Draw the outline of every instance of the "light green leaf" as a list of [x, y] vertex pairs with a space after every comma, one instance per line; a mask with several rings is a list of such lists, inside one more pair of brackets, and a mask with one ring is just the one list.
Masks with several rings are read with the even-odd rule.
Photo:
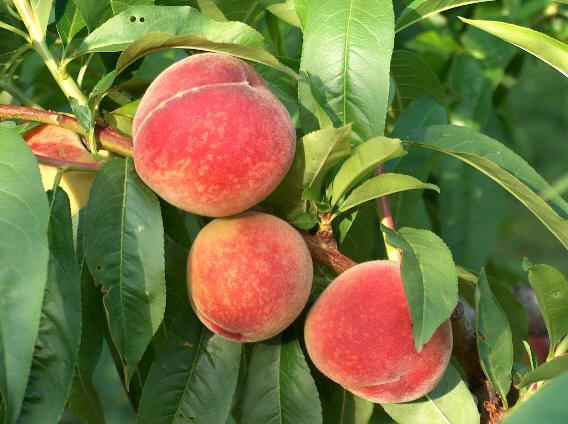
[[246, 380], [242, 392], [241, 417], [242, 423], [291, 424], [315, 424], [322, 423], [322, 411], [316, 386], [297, 339], [285, 341], [277, 337], [268, 341], [258, 343], [254, 345], [248, 367]]
[[[353, 138], [359, 142], [384, 133], [385, 118], [388, 105], [390, 59], [394, 41], [394, 14], [391, 2], [376, 0], [331, 0], [311, 2], [304, 29], [304, 39], [300, 69], [309, 73], [312, 81], [325, 96], [326, 104], [322, 104], [325, 110], [330, 109], [334, 112], [332, 120], [336, 126], [353, 123]], [[299, 85], [300, 103], [308, 109], [302, 111], [304, 126], [307, 130], [313, 129], [312, 115], [315, 110], [310, 110], [312, 97], [310, 90], [305, 81], [301, 81]], [[321, 54], [324, 45], [325, 54]]]
[[327, 128], [307, 134], [297, 142], [295, 156], [291, 167], [284, 179], [275, 191], [269, 196], [268, 200], [282, 215], [291, 216], [300, 212], [305, 212], [306, 201], [301, 199], [305, 189], [312, 186], [324, 176], [329, 169], [351, 153], [350, 140], [351, 124], [340, 128]]
[[245, 24], [238, 22], [217, 22], [204, 16], [197, 10], [188, 6], [150, 6], [136, 6], [111, 18], [86, 37], [78, 48], [76, 54], [82, 54], [88, 52], [115, 52], [124, 50], [133, 42], [141, 36], [147, 33], [163, 32], [175, 36], [191, 35], [199, 36], [218, 43], [229, 43], [240, 44], [261, 50], [264, 46], [264, 40], [261, 34]]
[[511, 411], [502, 424], [532, 424], [536, 423], [557, 424], [563, 424], [568, 422], [568, 403], [563, 395], [568, 392], [568, 372], [550, 381], [523, 402], [519, 402]]
[[441, 380], [435, 388], [425, 396], [414, 401], [398, 404], [382, 404], [383, 409], [398, 423], [443, 424], [455, 423], [460, 424], [479, 424], [480, 418], [474, 398], [456, 370], [450, 363]]
[[267, 65], [286, 73], [294, 78], [298, 78], [297, 74], [289, 68], [280, 63], [273, 55], [263, 49], [239, 44], [213, 41], [201, 36], [195, 35], [188, 35], [176, 36], [163, 32], [148, 32], [139, 37], [122, 52], [117, 62], [117, 73], [121, 73], [132, 63], [142, 57], [154, 51], [170, 48], [181, 48], [223, 53], [229, 54], [243, 59]]
[[423, 96], [428, 96], [441, 105], [445, 105], [445, 90], [437, 75], [425, 61], [419, 56], [411, 51], [403, 50], [394, 50], [391, 63], [391, 74], [395, 87], [395, 96], [393, 104], [393, 108], [398, 111], [402, 110], [414, 100]]
[[421, 189], [431, 189], [439, 192], [438, 187], [432, 184], [424, 183], [413, 177], [402, 174], [386, 173], [369, 179], [353, 190], [339, 206], [336, 213], [339, 214], [366, 202], [377, 198], [406, 190]]
[[518, 388], [524, 387], [536, 382], [551, 379], [568, 372], [568, 353], [562, 356], [553, 358], [527, 374], [523, 376], [518, 386]]
[[164, 238], [159, 202], [154, 194], [135, 173], [132, 158], [108, 161], [97, 174], [91, 190], [86, 212], [84, 246], [85, 256], [91, 273], [103, 292], [103, 300], [112, 339], [122, 358], [126, 382], [130, 380], [142, 356], [163, 318], [165, 305]]
[[465, 19], [460, 17], [462, 21], [478, 28], [504, 40], [526, 51], [542, 60], [559, 71], [568, 78], [568, 45], [565, 44], [547, 35], [531, 29], [503, 22]]
[[0, 392], [3, 400], [5, 415], [4, 423], [12, 424], [16, 422], [25, 394], [36, 339], [38, 332], [47, 275], [49, 253], [48, 244], [48, 232], [49, 206], [43, 188], [37, 163], [31, 151], [20, 136], [13, 131], [4, 127], [0, 127], [0, 235], [0, 264], [0, 370]]
[[207, 17], [219, 22], [225, 22], [228, 20], [223, 13], [215, 3], [213, 0], [197, 0], [197, 3], [202, 14]]
[[241, 344], [226, 340], [210, 331], [202, 325], [192, 311], [183, 309], [178, 315], [169, 329], [165, 342], [153, 363], [146, 379], [136, 422], [140, 424], [203, 423], [224, 423], [229, 415], [239, 372]]
[[405, 152], [399, 140], [380, 136], [368, 140], [359, 145], [348, 159], [342, 164], [333, 181], [332, 198], [331, 202], [332, 206], [338, 202], [342, 195], [359, 180], [378, 166], [388, 160], [398, 157], [403, 156]]
[[533, 265], [528, 268], [528, 276], [529, 282], [536, 294], [542, 315], [545, 322], [550, 340], [550, 353], [552, 353], [557, 343], [568, 334], [568, 282], [562, 273], [549, 265], [541, 264]]
[[396, 32], [400, 31], [432, 15], [457, 7], [469, 4], [491, 1], [494, 0], [414, 0], [402, 11], [396, 23]]
[[484, 270], [482, 270], [475, 291], [476, 327], [476, 341], [482, 369], [494, 388], [501, 398], [505, 406], [507, 406], [506, 396], [510, 389], [513, 360], [513, 346], [511, 330], [506, 315], [493, 294]]
[[268, 5], [266, 9], [279, 18], [291, 25], [297, 27], [301, 26], [300, 20], [297, 14], [294, 0], [285, 0], [285, 1]]
[[134, 6], [147, 5], [152, 5], [154, 0], [79, 0], [68, 0], [73, 2], [77, 7], [85, 22], [89, 32], [93, 32], [101, 25], [114, 16], [125, 11]]
[[526, 206], [560, 241], [568, 249], [568, 204], [560, 196], [555, 196], [547, 203], [539, 194], [547, 191], [550, 187], [542, 177], [521, 158], [496, 140], [464, 127], [435, 125], [429, 127], [414, 134], [411, 142], [452, 156], [465, 162], [479, 170], [505, 188]]
[[30, 4], [34, 13], [35, 17], [29, 17], [29, 19], [35, 19], [39, 24], [42, 36], [45, 37], [51, 11], [53, 4], [53, 0], [30, 0]]
[[408, 301], [412, 320], [414, 342], [418, 351], [422, 350], [423, 345], [428, 342], [438, 327], [449, 318], [458, 302], [458, 279], [451, 253], [442, 240], [435, 234], [429, 231], [405, 227], [395, 231], [381, 225], [386, 237], [386, 241], [390, 246], [401, 249], [403, 253], [402, 257], [401, 270], [403, 284]]
[[55, 193], [49, 192], [51, 202], [49, 228], [50, 254], [47, 282], [43, 302], [41, 319], [26, 394], [18, 420], [22, 424], [57, 422], [63, 411], [71, 386], [78, 355], [81, 333], [81, 292], [79, 268], [75, 254], [69, 198], [60, 187]]

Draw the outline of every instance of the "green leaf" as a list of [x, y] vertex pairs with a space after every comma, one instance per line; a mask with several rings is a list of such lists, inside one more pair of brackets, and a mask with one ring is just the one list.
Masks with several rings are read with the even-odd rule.
[[342, 387], [334, 384], [334, 388], [329, 398], [323, 401], [324, 424], [367, 424], [372, 416], [374, 404], [353, 394]]
[[249, 24], [253, 24], [258, 16], [264, 9], [266, 3], [270, 3], [270, 0], [215, 0], [216, 3], [230, 21], [240, 21]]
[[340, 128], [327, 128], [307, 134], [297, 142], [295, 156], [291, 167], [281, 184], [277, 188], [268, 198], [269, 203], [286, 216], [293, 216], [300, 212], [305, 212], [306, 201], [302, 199], [302, 194], [307, 187], [315, 186], [325, 175], [328, 170], [351, 153], [349, 138], [351, 130], [351, 125]]
[[89, 0], [72, 0], [76, 5], [86, 24], [89, 32], [93, 32], [104, 23], [115, 16], [134, 6], [147, 5], [153, 4], [154, 0], [99, 0], [95, 1]]
[[531, 286], [535, 292], [540, 309], [546, 326], [550, 341], [550, 352], [552, 353], [556, 345], [562, 338], [568, 334], [568, 282], [562, 273], [549, 265], [541, 264], [533, 265], [528, 268], [528, 278]]
[[163, 32], [175, 36], [193, 35], [203, 37], [210, 41], [218, 43], [227, 43], [240, 44], [261, 50], [264, 45], [264, 40], [261, 34], [245, 24], [238, 22], [217, 22], [202, 15], [195, 9], [188, 6], [150, 6], [136, 6], [111, 18], [86, 37], [78, 48], [76, 54], [82, 54], [88, 52], [115, 52], [124, 50], [142, 35], [149, 33]]
[[49, 213], [48, 202], [44, 192], [37, 163], [30, 149], [16, 132], [0, 126], [0, 234], [2, 234], [0, 245], [0, 335], [0, 390], [5, 412], [5, 423], [14, 424], [20, 410], [26, 389], [36, 339], [38, 332], [47, 275], [49, 253], [47, 236]]
[[376, 259], [379, 254], [382, 254], [382, 241], [377, 231], [370, 231], [369, 229], [379, 227], [379, 222], [376, 205], [369, 203], [365, 205], [341, 215], [338, 219], [337, 230], [333, 229], [339, 234], [339, 248], [342, 253], [359, 263]]
[[395, 89], [395, 98], [393, 106], [396, 110], [402, 110], [415, 99], [424, 96], [428, 96], [441, 105], [445, 105], [445, 90], [437, 75], [425, 61], [419, 56], [411, 51], [403, 50], [394, 50], [392, 55], [391, 68], [391, 75], [394, 81]]
[[165, 306], [164, 237], [159, 202], [153, 192], [147, 188], [135, 173], [132, 158], [125, 159], [116, 159], [106, 163], [98, 173], [93, 184], [86, 211], [84, 247], [86, 259], [92, 275], [104, 294], [103, 300], [112, 339], [122, 358], [126, 381], [130, 380], [149, 342], [162, 321]]
[[308, 424], [315, 424], [322, 423], [322, 413], [317, 390], [299, 343], [297, 339], [285, 340], [278, 337], [254, 345], [248, 367], [245, 385], [242, 392], [241, 419], [243, 423]]
[[106, 92], [111, 88], [114, 81], [116, 77], [116, 71], [111, 71], [100, 78], [89, 94], [89, 99], [93, 99], [100, 96]]
[[391, 159], [403, 156], [405, 152], [399, 140], [380, 136], [368, 140], [359, 145], [354, 151], [352, 155], [344, 162], [334, 178], [331, 200], [332, 206], [336, 204], [343, 195], [358, 181], [363, 177], [375, 169], [379, 165]]
[[81, 334], [81, 294], [79, 269], [75, 253], [69, 199], [63, 190], [58, 188], [56, 192], [48, 192], [51, 204], [49, 227], [50, 253], [47, 282], [43, 302], [40, 324], [27, 388], [18, 423], [36, 423], [57, 422], [63, 411], [71, 386], [79, 349]]
[[264, 49], [233, 43], [212, 41], [204, 37], [196, 35], [187, 35], [177, 36], [162, 32], [148, 32], [140, 36], [127, 47], [120, 56], [117, 63], [117, 73], [123, 72], [127, 67], [140, 58], [154, 51], [170, 48], [181, 48], [223, 53], [269, 66], [286, 73], [294, 78], [298, 78], [297, 74], [292, 70], [279, 62], [275, 57]]
[[542, 177], [521, 158], [496, 140], [464, 127], [435, 125], [429, 127], [414, 134], [411, 142], [455, 157], [467, 163], [480, 171], [498, 183], [524, 204], [560, 241], [568, 249], [568, 205], [560, 196], [554, 196], [548, 203], [538, 194], [547, 191], [550, 187]]
[[458, 279], [451, 253], [447, 247], [439, 237], [430, 231], [403, 227], [396, 232], [386, 227], [381, 225], [386, 237], [386, 242], [393, 247], [401, 249], [403, 253], [401, 267], [402, 279], [410, 310], [413, 326], [413, 333], [416, 349], [420, 352], [424, 344], [428, 342], [439, 326], [449, 318], [458, 302]]
[[539, 390], [524, 401], [517, 404], [506, 417], [502, 424], [532, 424], [536, 423], [557, 424], [562, 424], [567, 422], [568, 418], [568, 404], [563, 394], [568, 392], [568, 373], [565, 373], [542, 386]]
[[414, 0], [402, 11], [396, 22], [396, 32], [400, 31], [430, 16], [453, 8], [462, 6], [464, 5], [490, 1], [493, 0]]
[[491, 289], [495, 297], [505, 313], [511, 329], [514, 351], [514, 362], [522, 362], [525, 354], [524, 342], [528, 337], [528, 320], [527, 311], [507, 285], [498, 280], [493, 278], [489, 278]]
[[[356, 141], [362, 141], [384, 133], [385, 118], [387, 110], [390, 81], [389, 75], [390, 61], [394, 40], [394, 14], [391, 3], [379, 0], [332, 0], [311, 2], [304, 30], [304, 39], [300, 69], [309, 73], [313, 82], [324, 95], [329, 107], [335, 115], [332, 119], [337, 126], [353, 122], [353, 136]], [[301, 81], [299, 87], [300, 102], [309, 109], [311, 93], [305, 81]], [[325, 46], [325, 54], [322, 54], [322, 46]]]
[[190, 310], [183, 310], [170, 327], [165, 341], [152, 366], [145, 382], [137, 418], [137, 424], [150, 424], [191, 423], [224, 423], [229, 414], [239, 371], [241, 348], [241, 344], [226, 340], [206, 329]]
[[311, 3], [311, 0], [294, 0], [294, 6], [302, 28], [304, 28], [306, 23], [308, 12], [309, 7]]
[[386, 173], [369, 179], [353, 190], [342, 203], [340, 203], [336, 213], [339, 214], [366, 202], [377, 198], [406, 190], [421, 189], [431, 189], [439, 192], [438, 187], [432, 184], [422, 182], [413, 177], [402, 174]]
[[29, 18], [34, 20], [39, 24], [41, 35], [45, 38], [47, 28], [48, 24], [53, 3], [53, 0], [30, 0], [29, 3], [30, 4], [34, 14], [34, 16]]
[[301, 213], [290, 218], [289, 223], [295, 226], [300, 229], [305, 230], [309, 230], [315, 226], [318, 222], [317, 218], [314, 214], [308, 213]]
[[568, 45], [565, 44], [547, 35], [531, 29], [503, 22], [493, 21], [464, 19], [460, 17], [461, 21], [487, 32], [508, 42], [528, 52], [553, 67], [568, 78]]
[[223, 13], [215, 3], [213, 0], [197, 0], [198, 5], [200, 10], [203, 15], [216, 21], [223, 22], [227, 22], [227, 19]]
[[267, 6], [267, 10], [282, 20], [295, 27], [300, 27], [301, 25], [299, 18], [297, 14], [294, 0], [284, 0], [286, 1], [274, 3]]
[[482, 270], [475, 291], [476, 327], [476, 341], [482, 369], [496, 391], [500, 396], [505, 406], [507, 406], [506, 396], [509, 391], [511, 383], [511, 373], [513, 362], [513, 346], [511, 330], [506, 315], [493, 294], [484, 270]]
[[527, 374], [524, 375], [519, 383], [518, 388], [522, 388], [538, 381], [549, 380], [567, 372], [568, 372], [568, 353], [562, 356], [553, 358]]
[[441, 380], [433, 390], [423, 397], [411, 402], [396, 404], [382, 404], [383, 409], [398, 423], [443, 424], [453, 423], [466, 424], [478, 424], [480, 419], [476, 404], [470, 392], [455, 368], [449, 364]]
[[56, 0], [55, 9], [56, 29], [64, 44], [68, 45], [72, 40], [86, 25], [84, 20], [81, 14], [75, 5], [74, 0]]
[[68, 99], [74, 114], [81, 125], [85, 130], [88, 133], [94, 128], [95, 122], [93, 115], [91, 111], [88, 106], [80, 104], [77, 99], [72, 97]]

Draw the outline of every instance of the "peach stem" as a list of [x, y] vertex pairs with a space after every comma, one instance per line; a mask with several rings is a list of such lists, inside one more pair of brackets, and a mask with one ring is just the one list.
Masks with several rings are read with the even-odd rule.
[[78, 171], [93, 172], [98, 170], [102, 167], [102, 163], [95, 163], [97, 162], [89, 163], [69, 161], [66, 161], [36, 154], [35, 155], [37, 161], [42, 164], [53, 166], [66, 171]]
[[[48, 111], [21, 106], [7, 105], [0, 105], [0, 120], [12, 119], [13, 120], [24, 120], [49, 124], [68, 129], [83, 136], [88, 136], [86, 131], [75, 118], [64, 113]], [[132, 156], [133, 146], [131, 139], [123, 135], [113, 128], [98, 124], [95, 126], [95, 136], [99, 141], [102, 148], [111, 152], [124, 156]]]

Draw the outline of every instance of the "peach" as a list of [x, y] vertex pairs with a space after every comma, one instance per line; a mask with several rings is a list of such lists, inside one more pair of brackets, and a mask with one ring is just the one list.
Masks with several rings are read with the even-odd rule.
[[[25, 133], [24, 138], [34, 154], [54, 159], [82, 163], [95, 163], [90, 153], [83, 147], [79, 135], [72, 131], [54, 125], [42, 124]], [[59, 185], [65, 190], [69, 197], [72, 215], [76, 214], [87, 202], [89, 193], [95, 174], [91, 172], [70, 171], [63, 174]], [[58, 169], [53, 166], [41, 164], [39, 166], [43, 184], [46, 190], [52, 189]]]
[[200, 319], [209, 329], [223, 337], [241, 342], [257, 341], [267, 339], [279, 333], [292, 323], [306, 304], [312, 285], [312, 262], [308, 249], [299, 233], [286, 222], [271, 215], [253, 212], [247, 212], [233, 217], [216, 219], [205, 226], [198, 235], [191, 248], [188, 260], [188, 289], [192, 307]]
[[295, 152], [295, 132], [290, 116], [282, 104], [268, 89], [257, 72], [242, 60], [223, 54], [205, 53], [192, 56], [169, 67], [154, 80], [143, 97], [135, 116], [133, 126], [135, 167], [142, 180], [161, 197], [178, 208], [201, 215], [216, 217], [232, 215], [252, 207], [273, 191], [284, 177], [290, 166]]
[[305, 324], [305, 342], [310, 357], [317, 368], [325, 375], [355, 394], [375, 403], [398, 403], [414, 400], [429, 392], [440, 380], [450, 359], [452, 347], [452, 335], [449, 320], [441, 325], [421, 351], [417, 352], [413, 340], [411, 319], [398, 262], [379, 260], [357, 265], [339, 276], [326, 288], [309, 312]]

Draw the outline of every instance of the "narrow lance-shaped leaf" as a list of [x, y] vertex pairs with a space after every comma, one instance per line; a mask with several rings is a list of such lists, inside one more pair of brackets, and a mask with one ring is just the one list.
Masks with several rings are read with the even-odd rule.
[[441, 380], [434, 389], [424, 396], [414, 401], [400, 404], [382, 404], [383, 409], [398, 423], [417, 423], [440, 424], [456, 423], [463, 424], [479, 424], [480, 418], [475, 401], [471, 393], [455, 368], [449, 364]]
[[264, 342], [258, 343], [254, 346], [248, 367], [246, 382], [242, 392], [241, 417], [242, 421], [248, 423], [283, 424], [317, 424], [322, 422], [322, 412], [317, 390], [309, 369], [297, 339], [285, 340], [279, 337]]
[[381, 227], [386, 236], [386, 243], [403, 251], [401, 267], [402, 280], [408, 302], [413, 325], [413, 331], [414, 341], [418, 351], [427, 343], [439, 326], [450, 317], [458, 301], [458, 284], [457, 275], [451, 253], [442, 240], [435, 234], [427, 230], [414, 229], [407, 227], [394, 231], [382, 225]]
[[264, 49], [233, 43], [212, 41], [202, 36], [194, 35], [185, 35], [177, 36], [162, 32], [148, 32], [138, 38], [126, 48], [120, 56], [117, 62], [117, 73], [121, 73], [131, 64], [140, 58], [155, 51], [170, 48], [180, 48], [222, 53], [228, 54], [237, 57], [266, 65], [286, 73], [293, 78], [299, 78], [294, 71], [280, 63], [274, 56]]
[[419, 131], [412, 136], [411, 142], [450, 155], [471, 165], [495, 181], [511, 193], [527, 207], [558, 239], [564, 246], [568, 247], [568, 203], [559, 196], [554, 196], [547, 202], [538, 194], [550, 191], [550, 187], [542, 177], [527, 163], [513, 152], [495, 140], [472, 130], [462, 127], [455, 126], [435, 125]]
[[57, 0], [55, 7], [55, 15], [57, 31], [63, 42], [67, 45], [85, 26], [84, 20], [81, 14], [77, 8], [73, 0]]
[[544, 380], [549, 380], [567, 372], [568, 372], [568, 354], [554, 358], [535, 369], [527, 374], [523, 376], [518, 386], [518, 388], [524, 387], [536, 382]]
[[[353, 136], [356, 141], [362, 141], [383, 134], [388, 102], [388, 96], [390, 83], [389, 70], [394, 41], [394, 15], [392, 2], [377, 0], [333, 0], [329, 1], [311, 1], [304, 29], [304, 39], [300, 69], [309, 73], [312, 81], [324, 95], [329, 108], [335, 113], [332, 119], [337, 127], [353, 122]], [[310, 90], [305, 81], [301, 81], [299, 87], [300, 103], [310, 111], [304, 114], [305, 127], [313, 130], [313, 124], [308, 124], [311, 119], [313, 99]], [[325, 46], [325, 54], [322, 54], [322, 46]]]
[[53, 3], [53, 0], [30, 0], [29, 4], [30, 4], [33, 11], [34, 16], [30, 16], [29, 19], [34, 20], [38, 23], [41, 31], [41, 36], [45, 37], [50, 15]]
[[355, 183], [383, 162], [398, 157], [403, 156], [405, 152], [401, 145], [400, 140], [379, 136], [366, 141], [359, 145], [348, 159], [344, 162], [334, 178], [332, 192], [332, 206], [336, 204], [343, 194]]
[[70, 390], [79, 348], [81, 333], [81, 294], [79, 269], [75, 255], [69, 199], [64, 191], [60, 188], [55, 192], [48, 192], [51, 203], [49, 227], [50, 255], [46, 288], [43, 301], [41, 321], [25, 397], [18, 423], [34, 423], [57, 422], [63, 411]]
[[568, 45], [565, 44], [547, 35], [531, 29], [503, 22], [495, 21], [475, 20], [459, 18], [464, 22], [489, 33], [506, 41], [530, 53], [553, 67], [568, 78]]
[[513, 348], [512, 335], [508, 320], [503, 310], [495, 298], [492, 292], [484, 270], [481, 271], [475, 292], [476, 326], [476, 341], [482, 369], [497, 393], [498, 393], [507, 408], [507, 401], [506, 396], [509, 391], [512, 377], [511, 373], [513, 362]]
[[413, 177], [403, 174], [385, 173], [370, 179], [366, 181], [352, 191], [347, 197], [339, 206], [337, 210], [337, 214], [341, 213], [366, 202], [380, 197], [407, 190], [420, 189], [431, 189], [439, 192], [438, 187], [432, 184], [424, 183]]
[[491, 1], [494, 0], [414, 0], [402, 11], [396, 23], [396, 30], [397, 32], [410, 26], [417, 22], [430, 16], [453, 8], [476, 3]]
[[196, 35], [218, 43], [234, 43], [260, 49], [264, 47], [264, 40], [261, 34], [245, 24], [238, 22], [217, 22], [204, 16], [197, 10], [188, 6], [153, 6], [136, 6], [111, 18], [86, 37], [78, 48], [76, 54], [82, 54], [88, 52], [114, 52], [121, 51], [145, 33], [164, 32], [175, 36], [190, 35]]
[[140, 403], [137, 420], [137, 424], [210, 423], [224, 423], [229, 415], [240, 366], [241, 344], [224, 339], [205, 328], [191, 311], [185, 310], [179, 314], [170, 328], [166, 339], [148, 374]]
[[132, 158], [111, 160], [99, 171], [93, 185], [86, 212], [84, 245], [85, 255], [90, 271], [103, 292], [103, 301], [112, 339], [122, 358], [126, 380], [129, 381], [149, 342], [162, 321], [165, 305], [164, 236], [159, 201], [151, 190], [145, 186], [135, 172]]
[[552, 353], [557, 343], [568, 334], [568, 282], [562, 273], [549, 265], [541, 264], [528, 266], [528, 276], [529, 282], [536, 294], [540, 308], [548, 333], [550, 341], [550, 353]]
[[23, 401], [29, 374], [36, 339], [38, 332], [47, 273], [49, 252], [47, 235], [49, 214], [49, 206], [41, 182], [39, 170], [34, 156], [21, 137], [11, 130], [0, 126], [0, 232], [2, 236], [0, 240], [0, 328], [0, 390], [4, 406], [5, 416], [4, 422], [11, 424], [16, 421]]
[[202, 14], [216, 21], [222, 22], [226, 22], [228, 20], [223, 13], [215, 3], [213, 0], [197, 0], [197, 3]]

